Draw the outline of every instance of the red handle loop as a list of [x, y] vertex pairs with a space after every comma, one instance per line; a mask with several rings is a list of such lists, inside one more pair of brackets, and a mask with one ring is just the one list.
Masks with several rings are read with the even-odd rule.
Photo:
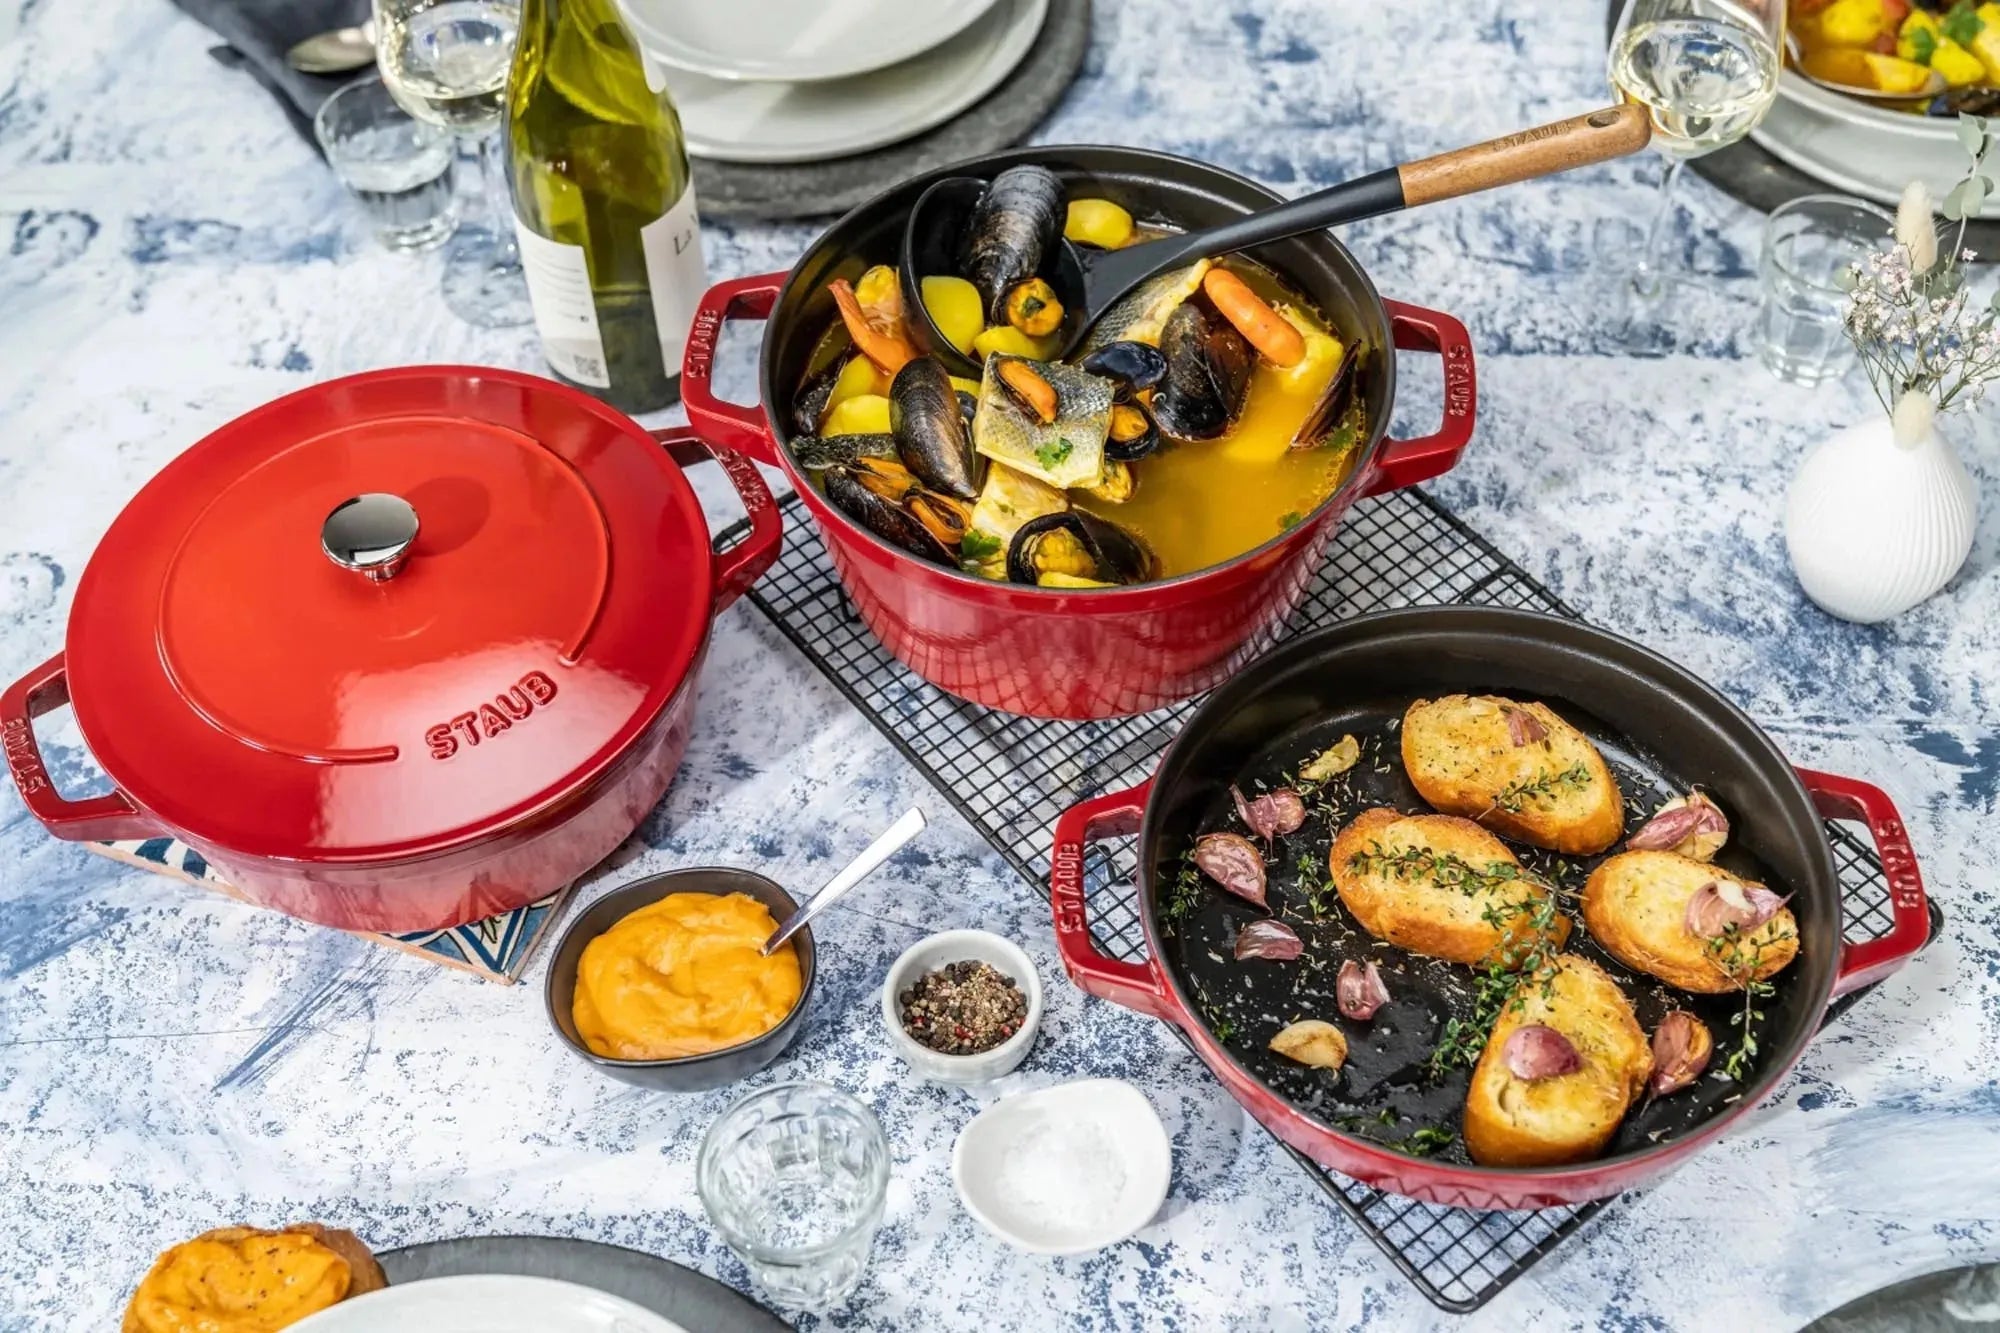
[[1470, 337], [1464, 325], [1452, 316], [1394, 301], [1384, 301], [1397, 349], [1437, 352], [1444, 360], [1444, 407], [1441, 428], [1431, 435], [1409, 440], [1385, 440], [1361, 494], [1376, 495], [1431, 479], [1453, 468], [1472, 437], [1476, 412], [1477, 390], [1475, 366]]
[[0, 695], [0, 737], [12, 777], [31, 814], [58, 838], [71, 841], [133, 840], [158, 836], [159, 830], [142, 817], [128, 797], [117, 791], [79, 801], [65, 799], [54, 787], [34, 735], [32, 720], [69, 703], [64, 654], [58, 653]]
[[699, 301], [683, 359], [681, 394], [691, 423], [705, 438], [735, 452], [773, 466], [779, 466], [777, 447], [761, 407], [728, 402], [716, 396], [712, 384], [714, 356], [724, 324], [732, 318], [764, 319], [768, 317], [787, 278], [786, 272], [736, 278], [712, 286]]
[[1090, 935], [1083, 881], [1084, 848], [1090, 841], [1137, 831], [1151, 787], [1150, 780], [1130, 790], [1104, 794], [1070, 807], [1057, 820], [1051, 872], [1051, 896], [1059, 957], [1072, 981], [1085, 992], [1148, 1015], [1174, 1021], [1177, 1013], [1160, 969], [1152, 959], [1140, 965], [1111, 959], [1100, 951]]
[[720, 465], [744, 505], [751, 527], [744, 539], [718, 555], [713, 582], [713, 611], [717, 613], [730, 606], [775, 563], [781, 546], [782, 518], [775, 500], [753, 463], [739, 454], [700, 438], [691, 426], [671, 426], [650, 432], [682, 467], [711, 459]]
[[1881, 788], [1857, 779], [1800, 768], [1798, 774], [1823, 817], [1865, 822], [1877, 849], [1892, 898], [1892, 925], [1888, 933], [1877, 939], [1843, 943], [1833, 994], [1839, 996], [1879, 981], [1897, 971], [1927, 944], [1930, 932], [1928, 902], [1917, 863], [1902, 818], [1888, 795]]

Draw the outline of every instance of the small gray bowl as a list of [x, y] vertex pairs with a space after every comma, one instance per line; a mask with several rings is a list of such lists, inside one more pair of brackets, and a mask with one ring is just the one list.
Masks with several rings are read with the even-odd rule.
[[634, 1085], [667, 1092], [703, 1092], [744, 1078], [772, 1064], [789, 1046], [802, 1026], [816, 977], [816, 949], [810, 925], [791, 936], [803, 973], [801, 995], [791, 1011], [770, 1031], [749, 1041], [708, 1053], [662, 1060], [629, 1060], [602, 1056], [590, 1050], [576, 1030], [572, 1009], [578, 968], [585, 946], [626, 915], [676, 892], [700, 892], [719, 896], [739, 891], [764, 903], [781, 923], [798, 905], [777, 883], [749, 871], [724, 867], [688, 868], [646, 877], [608, 893], [590, 905], [569, 925], [555, 949], [545, 987], [545, 1000], [553, 1027], [569, 1047], [581, 1058], [609, 1076]]

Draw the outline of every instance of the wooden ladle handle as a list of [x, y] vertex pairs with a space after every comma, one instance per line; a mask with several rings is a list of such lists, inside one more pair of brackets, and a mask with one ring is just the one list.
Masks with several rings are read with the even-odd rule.
[[1398, 168], [1405, 207], [1412, 207], [1601, 162], [1638, 151], [1649, 143], [1651, 131], [1650, 115], [1642, 105], [1626, 103], [1405, 164]]

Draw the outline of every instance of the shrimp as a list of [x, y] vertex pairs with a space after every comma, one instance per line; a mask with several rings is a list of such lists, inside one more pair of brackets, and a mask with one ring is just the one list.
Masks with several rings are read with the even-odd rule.
[[1296, 328], [1233, 273], [1216, 266], [1203, 276], [1203, 289], [1214, 306], [1259, 353], [1278, 366], [1288, 368], [1296, 365], [1307, 355], [1304, 340]]
[[828, 288], [838, 308], [843, 322], [855, 346], [885, 373], [892, 375], [919, 355], [909, 342], [902, 327], [900, 305], [865, 308], [857, 297], [851, 283], [845, 279], [835, 279]]

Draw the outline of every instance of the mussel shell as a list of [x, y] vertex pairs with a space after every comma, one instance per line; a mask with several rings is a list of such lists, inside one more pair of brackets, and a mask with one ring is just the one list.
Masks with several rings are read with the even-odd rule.
[[1035, 549], [1046, 534], [1060, 530], [1073, 534], [1094, 561], [1099, 582], [1128, 585], [1150, 579], [1157, 567], [1154, 557], [1138, 538], [1117, 525], [1083, 510], [1074, 509], [1030, 519], [1016, 531], [1007, 551], [1007, 575], [1011, 582], [1037, 586], [1039, 574], [1035, 564]]
[[1107, 344], [1086, 355], [1078, 365], [1087, 372], [1114, 381], [1119, 387], [1114, 398], [1120, 402], [1128, 401], [1134, 393], [1155, 387], [1165, 378], [1167, 371], [1166, 357], [1158, 348], [1137, 341], [1120, 341]]
[[1254, 357], [1246, 341], [1224, 318], [1206, 316], [1199, 305], [1188, 301], [1175, 310], [1162, 331], [1161, 349], [1166, 361], [1166, 374], [1153, 399], [1153, 417], [1170, 438], [1188, 441], [1210, 440], [1223, 433], [1240, 412], [1247, 398]]
[[1031, 164], [1008, 168], [993, 179], [971, 213], [961, 251], [959, 270], [980, 291], [989, 324], [1004, 324], [1004, 299], [1016, 284], [1037, 274], [1046, 255], [1060, 237], [1065, 210], [1062, 183], [1051, 171]]
[[1363, 346], [1358, 340], [1348, 344], [1333, 375], [1291, 441], [1292, 449], [1312, 449], [1324, 442], [1347, 417], [1356, 399], [1362, 376]]
[[803, 436], [816, 434], [826, 411], [826, 406], [844, 363], [844, 359], [836, 358], [819, 372], [809, 377], [801, 384], [793, 402], [791, 420], [794, 433]]
[[969, 431], [977, 414], [979, 403], [977, 395], [959, 388], [956, 392], [961, 412]]
[[1146, 457], [1156, 451], [1161, 441], [1161, 433], [1157, 423], [1146, 409], [1135, 402], [1121, 405], [1141, 413], [1147, 420], [1147, 431], [1134, 439], [1122, 441], [1107, 434], [1104, 450], [1106, 458], [1118, 462], [1130, 463]]
[[826, 470], [824, 483], [827, 499], [870, 531], [899, 548], [938, 564], [956, 566], [956, 552], [948, 549], [908, 510], [864, 485], [848, 469], [837, 467]]
[[968, 501], [977, 500], [984, 477], [985, 461], [973, 448], [971, 429], [948, 372], [941, 360], [926, 356], [910, 361], [896, 374], [888, 393], [891, 429], [902, 461], [924, 484], [934, 490]]
[[824, 437], [813, 434], [804, 434], [795, 437], [790, 444], [792, 455], [801, 467], [810, 470], [822, 470], [830, 467], [850, 465], [861, 457], [896, 458], [898, 453], [895, 437], [889, 434], [860, 434]]

